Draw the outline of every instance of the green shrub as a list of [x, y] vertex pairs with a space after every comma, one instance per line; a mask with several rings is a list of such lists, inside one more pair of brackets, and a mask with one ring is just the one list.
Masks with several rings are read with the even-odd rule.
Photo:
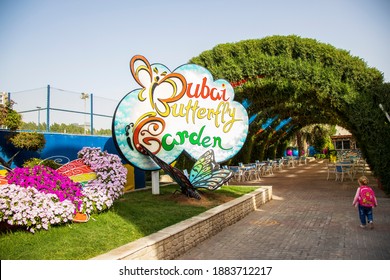
[[60, 164], [59, 164], [53, 160], [48, 159], [44, 160], [37, 158], [30, 158], [23, 163], [23, 167], [33, 167], [37, 165], [43, 165], [49, 167], [53, 169], [57, 169], [62, 165]]
[[325, 159], [326, 157], [326, 155], [324, 154], [314, 154], [314, 157], [317, 159]]

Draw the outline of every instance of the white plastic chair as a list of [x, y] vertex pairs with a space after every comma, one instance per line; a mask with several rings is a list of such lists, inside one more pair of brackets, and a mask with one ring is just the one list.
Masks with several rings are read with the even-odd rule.
[[329, 180], [330, 176], [330, 174], [335, 174], [336, 178], [337, 181], [336, 166], [334, 163], [328, 163], [327, 166], [327, 180]]
[[258, 178], [258, 174], [256, 173], [258, 173], [257, 169], [256, 164], [249, 164], [245, 166], [250, 169], [247, 170], [248, 173], [247, 178], [249, 180], [257, 180]]
[[280, 171], [282, 170], [284, 165], [284, 161], [283, 159], [279, 159], [279, 161], [278, 159], [275, 165], [276, 169]]
[[233, 172], [233, 180], [236, 182], [240, 182], [244, 181], [244, 179], [243, 170], [241, 169], [237, 166], [230, 166], [229, 169], [231, 169]]
[[365, 160], [356, 160], [353, 165], [352, 170], [352, 175], [354, 179], [356, 175], [357, 174], [365, 175], [366, 168], [366, 164]]
[[341, 164], [336, 164], [335, 166], [336, 170], [335, 175], [336, 173], [336, 177], [335, 181], [340, 180], [340, 182], [343, 182], [344, 178], [345, 173], [346, 174], [350, 177], [351, 181], [353, 181], [352, 170], [352, 166], [345, 165]]
[[263, 167], [264, 171], [263, 169], [264, 175], [268, 174], [271, 175], [273, 174], [273, 168], [272, 163], [268, 162], [266, 162], [266, 163]]

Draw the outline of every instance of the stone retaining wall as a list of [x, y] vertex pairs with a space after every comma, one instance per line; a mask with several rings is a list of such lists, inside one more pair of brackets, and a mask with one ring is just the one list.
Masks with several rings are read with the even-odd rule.
[[194, 247], [199, 243], [221, 231], [224, 228], [235, 223], [240, 220], [263, 204], [272, 199], [272, 186], [263, 186], [258, 189], [241, 197], [211, 209], [201, 214], [161, 230], [155, 233], [122, 246], [111, 251], [93, 258], [93, 260], [129, 260], [133, 259], [142, 260], [164, 260], [174, 259], [188, 250]]

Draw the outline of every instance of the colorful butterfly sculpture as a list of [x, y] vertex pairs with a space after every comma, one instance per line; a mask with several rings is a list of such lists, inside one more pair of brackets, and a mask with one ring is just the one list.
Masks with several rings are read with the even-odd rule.
[[201, 199], [200, 195], [196, 189], [203, 188], [210, 190], [215, 190], [219, 188], [233, 176], [233, 172], [228, 169], [221, 169], [219, 165], [215, 160], [214, 151], [210, 150], [206, 151], [197, 161], [194, 165], [188, 177], [180, 170], [166, 163], [146, 148], [142, 146], [146, 153], [169, 175], [179, 184], [181, 192], [185, 195], [198, 199]]

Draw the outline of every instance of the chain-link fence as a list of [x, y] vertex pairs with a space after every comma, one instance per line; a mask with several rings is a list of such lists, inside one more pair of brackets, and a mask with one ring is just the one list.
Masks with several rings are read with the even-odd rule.
[[95, 134], [110, 134], [112, 117], [119, 101], [111, 99], [96, 96], [91, 93], [76, 92], [47, 86], [41, 88], [9, 93], [9, 98], [16, 103], [12, 106], [17, 112], [21, 114], [24, 122], [25, 123], [23, 129], [68, 133]]

